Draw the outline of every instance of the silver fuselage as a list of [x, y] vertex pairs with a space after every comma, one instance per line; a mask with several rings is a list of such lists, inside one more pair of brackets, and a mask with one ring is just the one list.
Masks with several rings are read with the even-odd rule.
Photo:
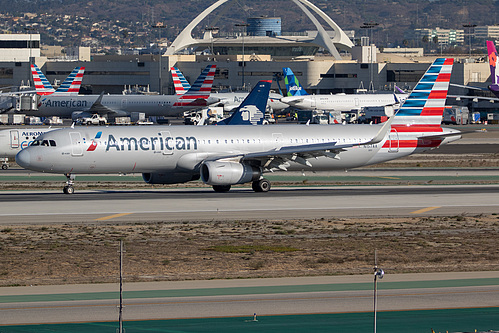
[[[180, 115], [185, 111], [202, 107], [218, 102], [217, 98], [210, 98], [205, 102], [199, 101], [198, 105], [176, 106], [175, 103], [179, 101], [179, 96], [175, 95], [103, 95], [101, 103], [110, 112], [93, 112], [96, 113], [106, 113], [112, 116], [126, 116], [133, 112], [139, 112], [144, 113], [148, 116], [176, 116]], [[51, 116], [57, 116], [66, 118], [70, 118], [74, 112], [92, 112], [91, 107], [98, 99], [100, 95], [78, 95], [76, 96], [48, 95], [46, 96], [41, 96], [37, 110], [22, 112], [28, 115], [44, 117]]]
[[324, 95], [319, 95], [290, 96], [281, 98], [281, 102], [288, 104], [293, 107], [305, 110], [332, 110], [345, 112], [353, 110], [359, 110], [364, 107], [387, 106], [397, 104], [403, 101], [407, 98], [408, 94], [397, 94], [397, 98], [396, 100], [393, 94], [348, 94]]

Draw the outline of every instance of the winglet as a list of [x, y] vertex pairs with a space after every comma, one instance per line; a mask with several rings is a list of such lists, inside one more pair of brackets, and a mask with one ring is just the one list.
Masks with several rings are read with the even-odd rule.
[[383, 141], [387, 134], [391, 129], [391, 125], [394, 119], [394, 116], [391, 116], [387, 121], [383, 123], [383, 125], [375, 137], [365, 144], [376, 144], [382, 141]]

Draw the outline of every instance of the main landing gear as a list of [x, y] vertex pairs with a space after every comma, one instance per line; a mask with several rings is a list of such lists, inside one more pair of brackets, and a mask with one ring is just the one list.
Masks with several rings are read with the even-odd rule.
[[63, 189], [63, 193], [66, 194], [73, 194], [74, 192], [74, 187], [73, 187], [75, 176], [74, 174], [65, 174], [65, 175], [67, 179], [66, 184]]
[[[256, 192], [267, 192], [271, 189], [271, 184], [269, 180], [264, 178], [252, 182], [252, 189]], [[213, 185], [213, 190], [218, 193], [222, 193], [227, 192], [231, 189], [231, 185]]]

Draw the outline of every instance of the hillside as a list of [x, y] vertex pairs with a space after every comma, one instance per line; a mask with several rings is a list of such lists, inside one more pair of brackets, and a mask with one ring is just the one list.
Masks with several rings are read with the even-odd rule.
[[[350, 1], [328, 0], [311, 0], [315, 5], [323, 10], [345, 30], [354, 30], [361, 35], [367, 33], [359, 27], [365, 22], [375, 21], [380, 24], [373, 32], [374, 41], [383, 47], [387, 41], [402, 44], [404, 32], [408, 29], [431, 27], [436, 27], [462, 29], [462, 24], [471, 23], [479, 25], [492, 25], [496, 23], [496, 15], [499, 4], [492, 0], [435, 0], [431, 1], [411, 0], [390, 1], [386, 0], [354, 0]], [[83, 0], [21, 0], [9, 1], [1, 0], [3, 15], [22, 16], [26, 13], [35, 13], [53, 17], [64, 15], [79, 16], [85, 19], [90, 26], [96, 22], [107, 22], [121, 26], [120, 31], [125, 30], [133, 35], [138, 34], [151, 33], [149, 28], [152, 23], [162, 21], [167, 25], [167, 29], [163, 29], [162, 36], [172, 39], [197, 15], [215, 1], [145, 0], [103, 0], [99, 1]], [[200, 26], [219, 26], [221, 31], [230, 32], [235, 30], [234, 24], [243, 22], [246, 17], [266, 15], [282, 17], [283, 31], [303, 31], [314, 28], [306, 17], [292, 1], [274, 0], [239, 0], [226, 3], [204, 21]], [[72, 24], [79, 34], [85, 36], [87, 29]], [[9, 31], [8, 23], [4, 22], [3, 29]], [[59, 24], [56, 20], [50, 24]]]

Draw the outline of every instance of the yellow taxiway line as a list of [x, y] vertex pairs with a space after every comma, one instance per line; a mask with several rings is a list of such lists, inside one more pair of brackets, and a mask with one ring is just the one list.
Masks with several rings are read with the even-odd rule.
[[118, 213], [120, 214], [115, 214], [108, 216], [102, 217], [94, 220], [97, 221], [103, 221], [107, 220], [124, 216], [129, 215], [134, 213]]
[[441, 208], [441, 206], [436, 206], [434, 207], [429, 207], [418, 210], [411, 212], [411, 214], [420, 214], [439, 208]]

